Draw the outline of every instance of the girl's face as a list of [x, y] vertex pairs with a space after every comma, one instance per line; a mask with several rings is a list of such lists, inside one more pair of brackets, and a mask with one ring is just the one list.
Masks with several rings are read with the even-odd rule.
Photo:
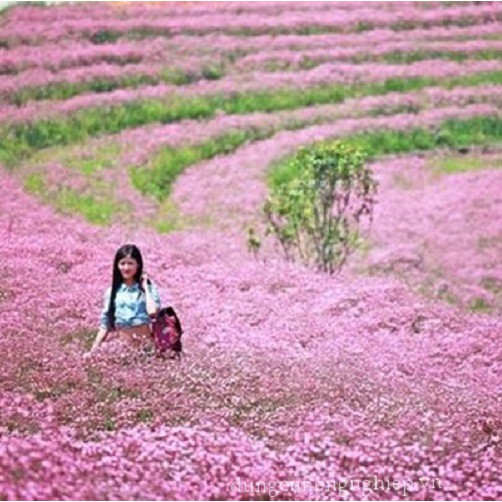
[[137, 261], [133, 258], [128, 256], [129, 257], [125, 257], [118, 262], [118, 268], [121, 273], [124, 280], [133, 279], [138, 269], [138, 265]]

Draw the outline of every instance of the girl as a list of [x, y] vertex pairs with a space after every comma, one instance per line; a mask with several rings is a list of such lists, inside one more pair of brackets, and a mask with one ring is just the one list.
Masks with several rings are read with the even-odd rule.
[[107, 337], [109, 333], [113, 332], [122, 340], [135, 347], [152, 343], [150, 324], [150, 316], [154, 316], [160, 309], [161, 304], [158, 292], [156, 287], [143, 271], [143, 261], [140, 251], [135, 245], [127, 244], [117, 250], [114, 260], [112, 286], [107, 289], [104, 296], [103, 308], [100, 319], [100, 326], [94, 343], [90, 351], [85, 356], [91, 355]]

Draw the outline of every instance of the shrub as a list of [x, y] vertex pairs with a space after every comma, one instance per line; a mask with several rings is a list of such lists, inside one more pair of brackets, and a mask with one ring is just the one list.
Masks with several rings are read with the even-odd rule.
[[299, 259], [307, 265], [315, 264], [318, 269], [331, 274], [340, 271], [350, 254], [357, 246], [359, 235], [359, 226], [361, 218], [367, 216], [371, 221], [377, 184], [365, 162], [366, 154], [357, 147], [348, 145], [339, 141], [303, 147], [288, 161], [290, 169], [298, 175], [274, 187], [263, 208], [265, 219], [267, 223], [266, 235], [272, 234], [279, 242], [287, 260], [292, 261]]

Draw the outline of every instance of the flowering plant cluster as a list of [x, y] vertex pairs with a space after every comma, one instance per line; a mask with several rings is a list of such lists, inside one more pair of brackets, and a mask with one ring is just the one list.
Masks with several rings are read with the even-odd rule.
[[[500, 499], [502, 466], [500, 405], [502, 272], [500, 138], [500, 59], [498, 55], [501, 9], [497, 3], [429, 4], [376, 2], [367, 6], [352, 2], [176, 4], [134, 3], [14, 6], [2, 14], [0, 42], [0, 254], [3, 262], [0, 295], [0, 500], [89, 499], [421, 500]], [[336, 277], [284, 259], [268, 239], [255, 257], [247, 251], [244, 229], [250, 225], [263, 232], [260, 210], [288, 157], [318, 141], [341, 139], [351, 152], [366, 147], [367, 165], [379, 187], [371, 229], [350, 261]], [[83, 357], [95, 339], [104, 290], [111, 284], [113, 255], [124, 242], [136, 242], [163, 304], [171, 302], [183, 323], [185, 357], [178, 361], [162, 361], [111, 338], [89, 357]], [[334, 150], [311, 159], [326, 188], [331, 187]], [[151, 221], [178, 213], [192, 222], [167, 233], [157, 232]], [[171, 81], [162, 71], [174, 59], [188, 80]], [[168, 179], [171, 192], [158, 202], [151, 192]], [[299, 155], [292, 174], [308, 175], [307, 157]], [[141, 170], [146, 194], [132, 184], [133, 170]], [[116, 199], [127, 203], [114, 208], [116, 219], [103, 217]], [[103, 226], [91, 224], [90, 209]], [[287, 68], [267, 67], [275, 59]]]

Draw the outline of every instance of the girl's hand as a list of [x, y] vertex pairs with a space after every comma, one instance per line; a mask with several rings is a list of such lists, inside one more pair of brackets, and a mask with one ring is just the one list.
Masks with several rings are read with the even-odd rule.
[[144, 272], [141, 277], [141, 286], [146, 290], [148, 283], [148, 275]]

